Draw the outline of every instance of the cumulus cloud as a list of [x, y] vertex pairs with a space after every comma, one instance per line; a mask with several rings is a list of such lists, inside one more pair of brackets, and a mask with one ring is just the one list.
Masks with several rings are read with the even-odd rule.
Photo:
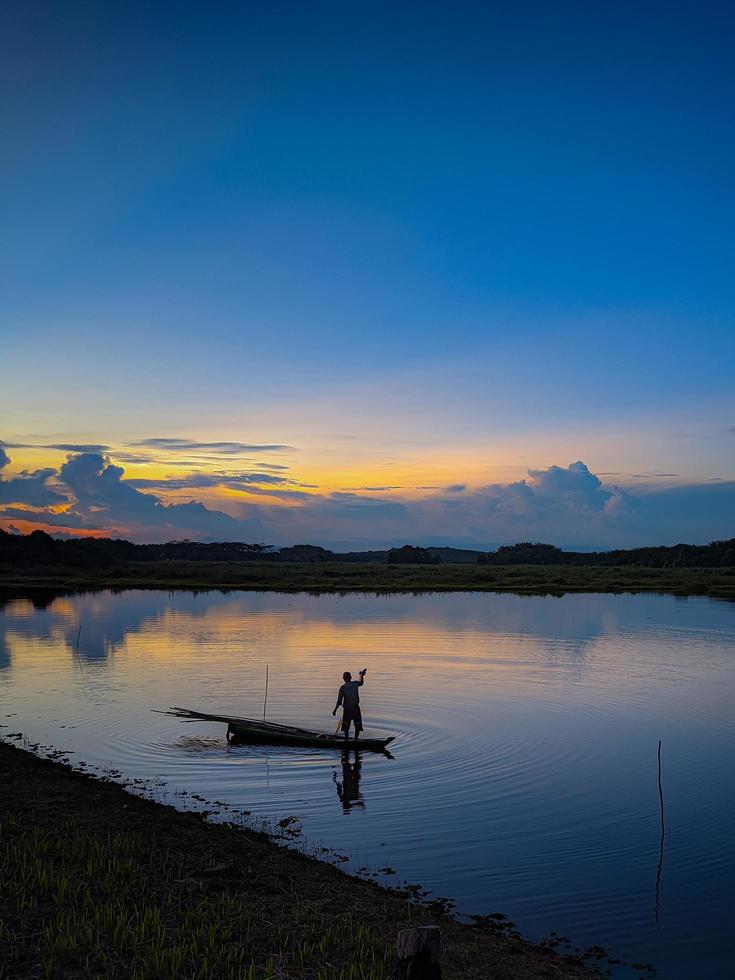
[[639, 502], [635, 496], [617, 486], [604, 486], [599, 478], [581, 460], [564, 467], [553, 465], [544, 470], [528, 470], [528, 479], [506, 484], [498, 484], [485, 487], [481, 492], [489, 512], [489, 528], [495, 535], [512, 536], [513, 532], [530, 534], [529, 527], [534, 529], [533, 533], [546, 539], [574, 541], [581, 543], [596, 542], [615, 533], [615, 525], [632, 515], [639, 507]]
[[[150, 537], [150, 531], [157, 530], [165, 537], [179, 532], [207, 539], [227, 539], [244, 540], [262, 537], [263, 527], [257, 518], [235, 518], [223, 512], [210, 509], [199, 501], [166, 504], [156, 495], [142, 492], [124, 479], [124, 469], [110, 462], [108, 458], [98, 453], [81, 453], [69, 456], [58, 471], [51, 468], [0, 482], [0, 502], [15, 505], [0, 511], [0, 517], [46, 524], [60, 528], [98, 530], [102, 533], [117, 529], [136, 529], [138, 537]], [[28, 507], [42, 508], [62, 503], [69, 505], [65, 509], [52, 512], [24, 509]], [[46, 484], [53, 477], [67, 492], [67, 496], [51, 490]], [[8, 465], [9, 459], [4, 449], [0, 448], [0, 469]]]
[[577, 461], [564, 468], [554, 465], [545, 470], [528, 470], [534, 500], [563, 501], [566, 506], [602, 510], [610, 493], [604, 490], [600, 479], [592, 473], [582, 461]]
[[165, 504], [155, 495], [142, 492], [123, 479], [124, 469], [98, 454], [87, 453], [70, 457], [60, 469], [59, 478], [70, 490], [75, 501], [74, 512], [83, 526], [98, 526], [107, 521], [179, 528], [214, 537], [241, 537], [246, 526], [249, 531], [254, 530], [252, 522], [245, 522], [220, 511], [211, 510], [200, 502]]
[[561, 511], [580, 515], [603, 512], [611, 498], [626, 493], [615, 487], [604, 487], [599, 477], [592, 473], [582, 461], [575, 461], [565, 468], [553, 465], [544, 470], [528, 470], [528, 479], [506, 484], [495, 484], [483, 488], [489, 506], [492, 510], [515, 515], [521, 518], [537, 519], [554, 511]]
[[[34, 507], [46, 507], [63, 502], [65, 498], [48, 486], [48, 482], [57, 472], [51, 467], [34, 471], [22, 471], [18, 476], [7, 479], [0, 474], [0, 504], [19, 504]], [[5, 449], [0, 444], [0, 471], [5, 469], [11, 461]]]

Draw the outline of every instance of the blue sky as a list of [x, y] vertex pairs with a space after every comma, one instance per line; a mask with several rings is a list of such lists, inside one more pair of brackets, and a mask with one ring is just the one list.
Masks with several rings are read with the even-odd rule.
[[[714, 528], [702, 515], [699, 485], [734, 482], [732, 227], [733, 223], [733, 7], [711, 3], [330, 4], [318, 3], [36, 4], [5, 9], [0, 37], [4, 145], [0, 162], [5, 244], [0, 280], [3, 379], [0, 406], [10, 474], [64, 466], [51, 444], [103, 444], [129, 480], [170, 478], [175, 456], [125, 463], [128, 443], [158, 437], [289, 445], [291, 474], [326, 500], [356, 485], [399, 485], [394, 502], [414, 508], [419, 486], [466, 484], [469, 494], [581, 459], [607, 484], [650, 494], [676, 488], [683, 500], [665, 523], [589, 532], [602, 544], [635, 537], [727, 534], [729, 516]], [[463, 540], [518, 531], [441, 517], [374, 530], [324, 512], [290, 530], [266, 512], [271, 503], [218, 486], [206, 498], [192, 478], [189, 497], [245, 521], [257, 518], [277, 538], [301, 532], [323, 540], [438, 535]], [[570, 533], [556, 516], [536, 530], [550, 540]], [[210, 458], [191, 473], [213, 470]]]

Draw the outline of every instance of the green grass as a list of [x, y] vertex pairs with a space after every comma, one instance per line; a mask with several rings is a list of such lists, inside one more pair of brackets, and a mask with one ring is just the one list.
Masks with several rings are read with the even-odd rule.
[[0, 568], [0, 587], [13, 588], [29, 587], [70, 590], [103, 588], [228, 589], [324, 592], [370, 591], [379, 593], [449, 591], [478, 591], [560, 595], [569, 592], [663, 592], [678, 595], [702, 595], [735, 599], [735, 568], [656, 568], [637, 566], [544, 566], [536, 565], [482, 566], [465, 564], [423, 565], [399, 565], [329, 562], [322, 564], [198, 562], [164, 561], [120, 564], [104, 569], [42, 567], [22, 569]]
[[[172, 854], [153, 851], [141, 852], [139, 840], [122, 832], [101, 834], [64, 823], [54, 831], [30, 826], [12, 817], [0, 818], [0, 878], [3, 883], [3, 907], [0, 916], [0, 978], [21, 976], [29, 965], [29, 950], [43, 978], [75, 975], [143, 980], [189, 977], [200, 980], [263, 979], [286, 975], [293, 966], [320, 980], [381, 980], [388, 976], [392, 951], [375, 929], [367, 928], [349, 912], [335, 919], [291, 909], [289, 922], [275, 923], [275, 946], [279, 949], [277, 969], [274, 960], [264, 962], [262, 936], [256, 945], [251, 937], [252, 906], [231, 890], [209, 895]], [[346, 948], [355, 960], [348, 966], [329, 965], [343, 960]]]

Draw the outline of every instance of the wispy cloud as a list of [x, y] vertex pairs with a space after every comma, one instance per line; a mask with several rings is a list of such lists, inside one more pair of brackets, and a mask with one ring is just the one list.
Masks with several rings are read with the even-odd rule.
[[180, 477], [144, 478], [129, 479], [125, 482], [129, 485], [141, 489], [149, 488], [162, 490], [200, 489], [218, 487], [227, 487], [233, 489], [248, 489], [254, 486], [287, 484], [291, 482], [285, 477], [270, 473], [247, 472], [239, 473], [211, 473], [191, 472]]
[[394, 491], [402, 489], [400, 486], [390, 485], [379, 485], [377, 486], [364, 486], [349, 488], [349, 492], [383, 492]]
[[4, 443], [8, 448], [21, 449], [41, 449], [76, 453], [91, 452], [103, 453], [110, 450], [110, 446], [98, 444], [56, 443]]
[[282, 444], [256, 444], [227, 441], [203, 442], [189, 439], [174, 437], [154, 437], [128, 443], [132, 447], [144, 447], [154, 449], [162, 449], [171, 452], [181, 452], [204, 451], [218, 455], [238, 455], [250, 453], [273, 452], [291, 449], [292, 447]]
[[674, 473], [656, 472], [651, 473], [646, 473], [640, 474], [636, 473], [630, 474], [630, 478], [639, 479], [664, 478], [678, 478], [679, 474]]

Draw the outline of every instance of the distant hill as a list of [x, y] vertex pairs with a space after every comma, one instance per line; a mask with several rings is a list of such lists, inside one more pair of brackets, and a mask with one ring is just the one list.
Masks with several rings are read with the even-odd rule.
[[303, 544], [278, 549], [263, 543], [174, 541], [163, 544], [136, 544], [123, 539], [101, 538], [75, 538], [57, 539], [38, 529], [28, 535], [11, 534], [0, 530], [0, 564], [14, 566], [66, 566], [101, 568], [127, 562], [191, 561], [228, 562], [353, 563], [357, 562], [405, 564], [558, 565], [634, 566], [666, 568], [689, 567], [735, 567], [735, 538], [698, 545], [682, 544], [610, 551], [586, 552], [565, 551], [553, 545], [536, 542], [525, 542], [500, 547], [490, 552], [447, 547], [419, 547], [408, 544], [395, 549], [338, 553], [317, 545]]

